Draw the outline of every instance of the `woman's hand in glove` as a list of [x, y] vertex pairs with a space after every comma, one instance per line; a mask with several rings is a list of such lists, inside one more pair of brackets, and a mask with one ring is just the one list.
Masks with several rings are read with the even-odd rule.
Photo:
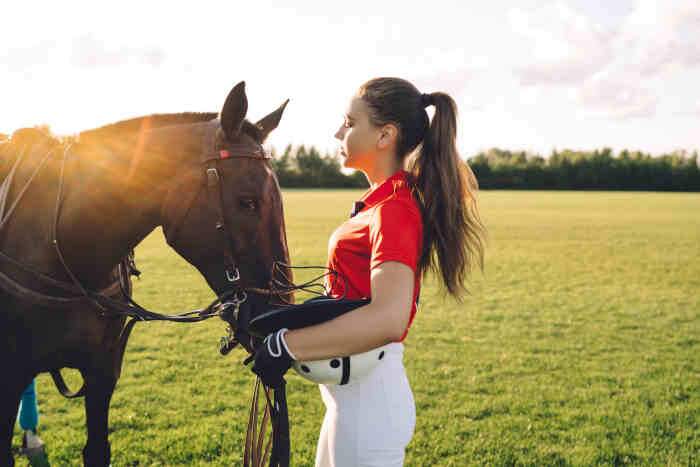
[[254, 361], [251, 371], [258, 375], [265, 385], [272, 388], [277, 388], [282, 386], [285, 382], [283, 376], [291, 366], [292, 362], [296, 358], [290, 352], [284, 339], [284, 335], [289, 329], [283, 328], [268, 335], [256, 350], [254, 355], [248, 358], [245, 363], [249, 362], [251, 357]]

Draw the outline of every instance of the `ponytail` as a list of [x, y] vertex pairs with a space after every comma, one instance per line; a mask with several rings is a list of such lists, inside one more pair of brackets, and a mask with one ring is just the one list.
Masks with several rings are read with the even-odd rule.
[[482, 269], [484, 252], [483, 238], [485, 231], [478, 212], [476, 195], [479, 183], [470, 168], [460, 157], [456, 147], [457, 111], [455, 101], [445, 93], [437, 92], [430, 94], [424, 94], [421, 100], [425, 105], [434, 105], [435, 113], [420, 145], [411, 158], [409, 170], [412, 174], [419, 201], [423, 212], [424, 226], [423, 253], [419, 261], [419, 271], [423, 274], [428, 270], [439, 273], [443, 284], [451, 295], [458, 297], [466, 292], [465, 282], [475, 263]]
[[[456, 148], [457, 110], [454, 100], [447, 94], [440, 92], [422, 94], [408, 81], [396, 78], [375, 78], [362, 85], [357, 94], [367, 103], [370, 110], [372, 123], [379, 126], [392, 121], [401, 129], [397, 140], [397, 155], [402, 159], [410, 155], [408, 169], [411, 174], [415, 194], [421, 208], [424, 228], [423, 250], [418, 266], [419, 274], [423, 275], [429, 270], [439, 274], [442, 283], [450, 294], [458, 298], [467, 292], [465, 282], [476, 263], [483, 270], [485, 228], [480, 219], [477, 203], [478, 182], [466, 162], [462, 161]], [[436, 108], [432, 121], [428, 117], [425, 107], [432, 105]]]

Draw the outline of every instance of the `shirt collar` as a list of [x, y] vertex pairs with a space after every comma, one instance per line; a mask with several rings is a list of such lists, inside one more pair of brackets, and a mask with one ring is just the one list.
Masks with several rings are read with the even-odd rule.
[[407, 186], [408, 180], [408, 174], [405, 170], [400, 169], [388, 178], [374, 188], [372, 188], [365, 192], [360, 200], [364, 204], [363, 207], [372, 207], [390, 196], [401, 188]]

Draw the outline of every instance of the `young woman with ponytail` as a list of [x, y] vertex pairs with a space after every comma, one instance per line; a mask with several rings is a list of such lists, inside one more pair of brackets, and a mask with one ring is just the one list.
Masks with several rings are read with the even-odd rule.
[[[476, 201], [477, 181], [468, 166], [459, 156], [456, 146], [456, 104], [450, 96], [441, 92], [423, 94], [407, 81], [396, 78], [375, 78], [363, 84], [351, 99], [342, 124], [335, 135], [340, 142], [344, 166], [363, 171], [371, 186], [355, 206], [353, 217], [342, 224], [330, 237], [328, 265], [347, 279], [329, 282], [330, 295], [354, 298], [371, 297], [370, 303], [322, 324], [294, 330], [281, 329], [275, 336], [282, 350], [268, 355], [269, 346], [262, 346], [256, 355], [257, 373], [273, 382], [275, 372], [281, 377], [294, 360], [311, 361], [353, 355], [384, 346], [385, 354], [378, 366], [363, 378], [345, 385], [319, 385], [326, 410], [316, 451], [316, 467], [403, 466], [405, 448], [412, 437], [415, 425], [415, 404], [403, 363], [403, 342], [416, 313], [422, 277], [429, 271], [436, 273], [447, 292], [459, 299], [465, 291], [465, 281], [473, 265], [483, 266], [483, 227], [480, 221]], [[432, 122], [425, 109], [434, 106]]]

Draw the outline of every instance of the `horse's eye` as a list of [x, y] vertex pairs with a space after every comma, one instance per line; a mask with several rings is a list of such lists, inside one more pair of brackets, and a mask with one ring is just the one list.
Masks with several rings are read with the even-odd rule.
[[244, 210], [253, 212], [257, 210], [257, 201], [253, 199], [245, 198], [241, 198], [239, 201], [240, 208]]

